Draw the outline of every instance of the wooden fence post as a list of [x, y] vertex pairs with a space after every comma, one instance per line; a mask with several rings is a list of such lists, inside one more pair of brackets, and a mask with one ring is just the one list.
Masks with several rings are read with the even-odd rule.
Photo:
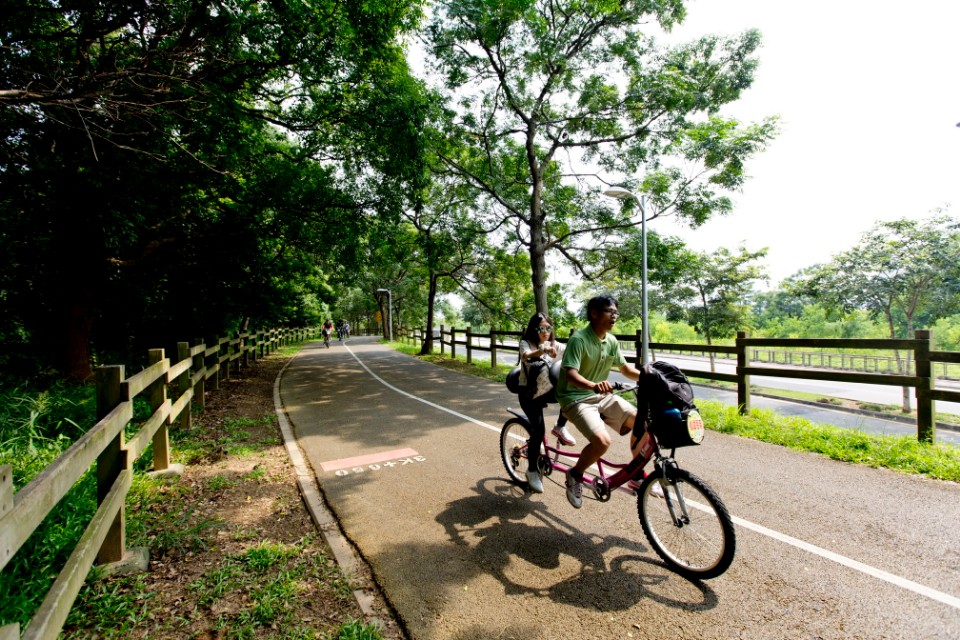
[[456, 337], [455, 339], [456, 332], [456, 328], [452, 326], [450, 331], [451, 339], [451, 359], [456, 359]]
[[202, 348], [194, 358], [192, 371], [195, 373], [202, 372], [198, 377], [197, 383], [194, 388], [194, 401], [202, 412], [205, 406], [206, 369], [207, 367], [207, 359], [205, 355], [206, 349], [205, 341], [198, 338], [194, 340], [194, 346], [201, 346]]
[[440, 355], [443, 356], [445, 355], [444, 331], [444, 326], [442, 323], [440, 326]]
[[[152, 439], [153, 449], [153, 471], [166, 471], [170, 465], [169, 432], [167, 424], [165, 420], [154, 434]], [[167, 400], [167, 392], [165, 377], [161, 377], [151, 384], [148, 391], [148, 396], [151, 408], [151, 413], [155, 413]], [[165, 360], [165, 353], [163, 349], [150, 349], [148, 353], [148, 360], [151, 365]]]
[[750, 410], [750, 376], [742, 374], [742, 371], [748, 366], [747, 353], [745, 342], [748, 336], [747, 332], [743, 331], [739, 331], [736, 338], [737, 358], [737, 375], [738, 379], [737, 383], [738, 403], [740, 415], [747, 415]]
[[467, 326], [466, 331], [466, 361], [468, 364], [472, 364], [472, 341], [473, 335], [471, 326]]
[[915, 338], [918, 342], [914, 351], [916, 375], [919, 379], [915, 390], [917, 406], [918, 441], [929, 443], [934, 443], [936, 429], [935, 420], [934, 402], [931, 396], [931, 391], [933, 386], [930, 353], [931, 332], [927, 330], [915, 330]]
[[[181, 362], [184, 360], [191, 359], [191, 367], [179, 376], [177, 383], [177, 391], [179, 397], [191, 388], [191, 377], [194, 370], [195, 361], [190, 357], [190, 346], [188, 342], [177, 342], [177, 361]], [[188, 430], [192, 428], [192, 406], [188, 403], [181, 413], [178, 422], [180, 430]]]
[[210, 378], [209, 388], [213, 391], [219, 389], [219, 383], [220, 373], [218, 369], [219, 365], [219, 354], [220, 346], [218, 340], [214, 336], [212, 344], [206, 345], [205, 356], [205, 366], [208, 371], [212, 371]]
[[[96, 471], [98, 505], [102, 504], [122, 471], [128, 468], [127, 452], [123, 447], [123, 429], [109, 442], [97, 458]], [[121, 401], [121, 384], [124, 378], [124, 365], [112, 365], [98, 367], [95, 372], [96, 382], [96, 416], [98, 421], [107, 416]], [[109, 528], [97, 556], [97, 564], [106, 564], [123, 561], [125, 547], [125, 511], [122, 506]]]
[[491, 359], [491, 368], [496, 370], [497, 366], [497, 354], [495, 336], [495, 331], [493, 326], [491, 325], [489, 333], [489, 340]]

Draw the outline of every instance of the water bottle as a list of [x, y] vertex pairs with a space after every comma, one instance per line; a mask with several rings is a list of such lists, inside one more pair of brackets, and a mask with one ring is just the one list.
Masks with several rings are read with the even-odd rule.
[[662, 416], [665, 427], [676, 428], [682, 420], [681, 412], [675, 408], [669, 408], [664, 411]]

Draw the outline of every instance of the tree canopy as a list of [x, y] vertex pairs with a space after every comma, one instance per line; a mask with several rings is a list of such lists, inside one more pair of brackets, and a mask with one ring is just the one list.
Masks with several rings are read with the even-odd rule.
[[[566, 306], [569, 290], [547, 277], [547, 265], [561, 263], [590, 287], [617, 294], [627, 316], [638, 317], [642, 222], [673, 215], [693, 228], [733, 209], [732, 194], [747, 184], [747, 165], [776, 135], [776, 119], [744, 124], [723, 111], [752, 86], [761, 38], [755, 31], [678, 43], [669, 30], [685, 18], [687, 3], [587, 0], [445, 0], [433, 3], [426, 25], [419, 0], [139, 3], [14, 0], [0, 29], [0, 240], [7, 267], [0, 274], [0, 374], [11, 380], [41, 373], [87, 379], [95, 362], [125, 362], [171, 340], [207, 339], [247, 327], [305, 324], [384, 313], [389, 289], [396, 321], [430, 328], [435, 316], [481, 326], [520, 327], [534, 311], [546, 312], [567, 329], [577, 322]], [[701, 255], [650, 228], [646, 237], [653, 310], [693, 326], [710, 343], [754, 323], [760, 331], [793, 336], [802, 324], [822, 335], [851, 336], [876, 331], [876, 318], [884, 318], [891, 336], [939, 323], [946, 340], [955, 342], [960, 284], [957, 222], [942, 215], [926, 221], [883, 223], [828, 265], [817, 265], [773, 293], [753, 297], [757, 253], [726, 250]], [[441, 87], [430, 88], [411, 74], [402, 42], [420, 36]], [[619, 204], [601, 194], [616, 183], [638, 196]], [[454, 292], [464, 304], [457, 311], [442, 296]]]
[[[752, 83], [760, 37], [754, 30], [732, 38], [707, 36], [695, 42], [676, 46], [659, 46], [655, 32], [669, 29], [685, 17], [684, 1], [674, 0], [665, 3], [564, 0], [525, 0], [504, 3], [487, 0], [448, 0], [434, 4], [434, 18], [426, 31], [430, 50], [445, 81], [453, 117], [448, 134], [455, 142], [442, 157], [447, 169], [479, 188], [485, 199], [479, 208], [511, 230], [506, 240], [523, 246], [530, 256], [532, 284], [537, 311], [547, 311], [545, 252], [556, 249], [584, 275], [589, 275], [584, 255], [615, 245], [620, 231], [638, 224], [636, 219], [599, 201], [598, 187], [587, 183], [585, 172], [632, 183], [639, 171], [638, 188], [649, 196], [654, 215], [674, 213], [696, 225], [731, 208], [726, 191], [739, 188], [745, 179], [744, 162], [774, 135], [773, 121], [746, 126], [720, 115], [719, 108], [738, 98]], [[579, 169], [593, 164], [596, 170]]]
[[12, 266], [0, 278], [0, 292], [7, 311], [1, 338], [11, 352], [29, 352], [29, 359], [84, 380], [89, 374], [93, 350], [122, 353], [174, 334], [187, 338], [216, 335], [245, 322], [294, 322], [308, 320], [310, 301], [330, 296], [329, 282], [358, 263], [365, 219], [378, 215], [396, 219], [422, 178], [419, 130], [429, 102], [419, 82], [411, 78], [398, 37], [419, 19], [419, 3], [407, 0], [229, 3], [176, 1], [157, 3], [19, 1], [7, 4], [8, 17], [0, 29], [0, 213], [5, 231], [0, 245]]

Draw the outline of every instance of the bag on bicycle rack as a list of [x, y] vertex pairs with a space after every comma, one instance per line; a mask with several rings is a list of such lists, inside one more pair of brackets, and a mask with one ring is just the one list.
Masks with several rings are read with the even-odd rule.
[[661, 447], [670, 449], [700, 444], [704, 436], [704, 428], [703, 421], [694, 402], [694, 396], [692, 386], [679, 368], [667, 362], [658, 361], [641, 367], [641, 375], [637, 389], [638, 408], [646, 406], [650, 417], [651, 427]]
[[[505, 384], [510, 392], [518, 395], [523, 394], [532, 398], [538, 398], [548, 404], [556, 403], [555, 391], [558, 381], [561, 361], [557, 359], [548, 367], [530, 367], [531, 371], [536, 371], [535, 382], [528, 380], [527, 374], [524, 370], [522, 365], [518, 364], [506, 375]], [[537, 390], [532, 387], [531, 382], [537, 385]]]
[[550, 402], [556, 402], [555, 397], [555, 383], [550, 377], [550, 366], [544, 360], [532, 360], [527, 362], [526, 376], [526, 385], [525, 392], [527, 396], [532, 399], [538, 399]]
[[521, 383], [522, 369], [521, 365], [517, 364], [506, 376], [505, 383], [508, 390], [514, 394], [519, 394], [525, 390], [525, 383]]

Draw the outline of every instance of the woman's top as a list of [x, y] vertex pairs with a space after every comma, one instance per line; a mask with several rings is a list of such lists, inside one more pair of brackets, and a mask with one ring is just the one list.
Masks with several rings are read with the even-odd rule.
[[[561, 358], [564, 350], [564, 345], [553, 340], [546, 341], [541, 344], [533, 344], [529, 341], [525, 339], [521, 339], [519, 343], [519, 354], [522, 367], [522, 372], [520, 377], [521, 385], [526, 386], [530, 375], [536, 375], [531, 373], [531, 369], [530, 364], [544, 362], [547, 368], [554, 362]], [[556, 351], [557, 356], [551, 356], [542, 350], [545, 347], [553, 347]], [[523, 356], [527, 352], [540, 350], [540, 354], [525, 359]], [[547, 385], [546, 378], [544, 378], [543, 385]], [[537, 370], [538, 374], [542, 370], [538, 368]], [[549, 375], [544, 371], [543, 376]]]
[[[541, 350], [541, 355], [530, 358], [536, 360], [541, 358], [549, 364], [558, 358], [562, 356], [563, 346], [561, 343], [549, 340], [541, 344], [532, 343], [525, 339], [521, 339], [519, 343], [519, 353], [521, 361], [524, 360], [523, 355], [529, 351], [534, 351]], [[543, 347], [552, 347], [556, 349], [557, 357], [552, 357], [543, 351]]]

